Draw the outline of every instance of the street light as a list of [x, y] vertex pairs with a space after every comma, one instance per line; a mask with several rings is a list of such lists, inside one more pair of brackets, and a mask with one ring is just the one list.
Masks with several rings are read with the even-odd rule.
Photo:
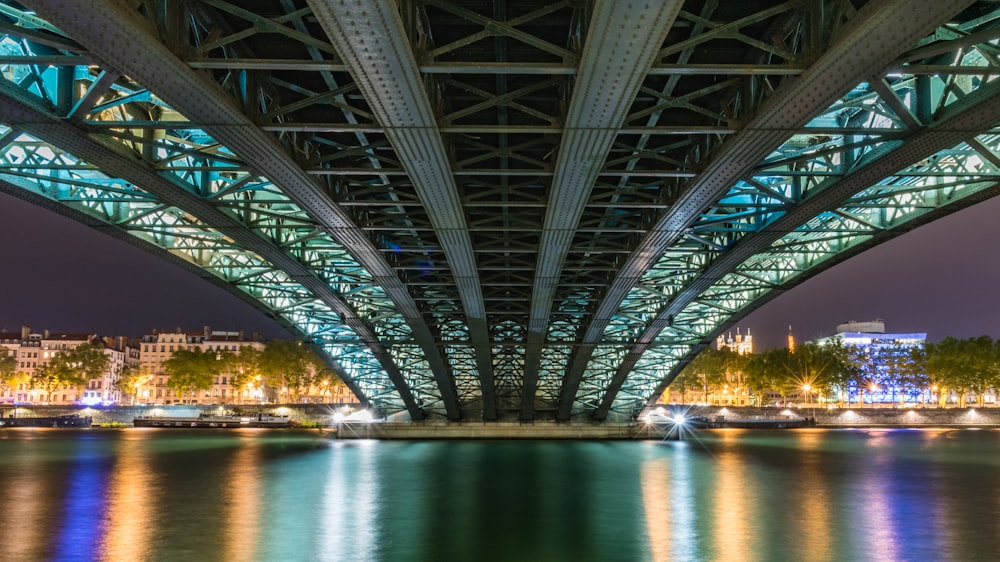
[[870, 382], [869, 389], [872, 400], [872, 408], [875, 408], [874, 394], [878, 387], [874, 382]]

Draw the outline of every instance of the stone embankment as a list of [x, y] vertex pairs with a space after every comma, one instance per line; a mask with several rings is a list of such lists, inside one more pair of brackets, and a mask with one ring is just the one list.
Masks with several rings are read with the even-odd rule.
[[797, 420], [805, 418], [814, 418], [818, 427], [906, 427], [963, 426], [973, 427], [1000, 426], [1000, 408], [995, 407], [979, 408], [902, 408], [890, 407], [818, 408], [803, 407], [793, 408], [731, 408], [708, 406], [694, 406], [664, 405], [664, 410], [671, 412], [687, 412], [687, 416], [704, 416], [714, 420], [718, 417], [732, 420], [739, 419], [783, 419]]
[[97, 407], [71, 406], [50, 406], [20, 405], [15, 409], [7, 405], [0, 407], [0, 418], [15, 415], [21, 417], [43, 417], [76, 414], [93, 418], [94, 425], [131, 425], [135, 417], [146, 416], [196, 417], [203, 413], [210, 414], [217, 414], [238, 412], [250, 415], [261, 413], [273, 413], [279, 415], [288, 415], [292, 420], [309, 425], [322, 426], [332, 425], [334, 412], [339, 410], [344, 406], [337, 404], [295, 404], [286, 406], [280, 405], [253, 405], [219, 406], [215, 405], [129, 406]]
[[[841, 428], [852, 427], [1000, 427], [1000, 408], [856, 408], [828, 409], [803, 407], [790, 409], [774, 408], [727, 408], [706, 406], [666, 405], [648, 421], [641, 419], [628, 423], [601, 423], [582, 421], [563, 423], [540, 421], [534, 423], [465, 421], [461, 422], [434, 421], [414, 422], [338, 423], [334, 418], [334, 412], [342, 409], [341, 405], [268, 405], [238, 406], [239, 410], [246, 414], [269, 413], [284, 415], [309, 427], [336, 429], [339, 438], [348, 439], [621, 439], [661, 438], [669, 432], [670, 419], [679, 411], [690, 417], [704, 417], [711, 421], [760, 420], [798, 420], [813, 418], [817, 427]], [[74, 414], [92, 417], [94, 425], [113, 426], [130, 426], [134, 417], [155, 415], [180, 417], [197, 416], [201, 413], [216, 413], [231, 407], [207, 406], [124, 406], [104, 408], [90, 408], [67, 406], [19, 406], [15, 411], [9, 407], [0, 408], [0, 416], [38, 417]]]

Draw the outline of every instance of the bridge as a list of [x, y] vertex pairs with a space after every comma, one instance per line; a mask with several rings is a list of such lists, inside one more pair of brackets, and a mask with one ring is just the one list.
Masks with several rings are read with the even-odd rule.
[[964, 0], [222, 0], [0, 0], [0, 189], [156, 254], [241, 297], [315, 347], [361, 399], [387, 416], [410, 420], [559, 421], [627, 419], [650, 405], [689, 360], [742, 317], [798, 283], [883, 241], [1000, 193], [1000, 2]]

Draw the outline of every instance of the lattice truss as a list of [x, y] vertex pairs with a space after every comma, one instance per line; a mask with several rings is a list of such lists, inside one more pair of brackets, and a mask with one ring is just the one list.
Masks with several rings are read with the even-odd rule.
[[[99, 67], [66, 40], [54, 50], [48, 42], [36, 42], [39, 30], [55, 32], [51, 26], [5, 5], [3, 9], [23, 24], [20, 35], [5, 33], [0, 46], [7, 61], [3, 66], [4, 119], [17, 128], [3, 127], [3, 182], [58, 203], [209, 272], [233, 289], [247, 294], [302, 335], [324, 347], [341, 376], [376, 406], [391, 411], [402, 409], [399, 395], [369, 347], [376, 342], [392, 348], [394, 360], [416, 375], [429, 371], [420, 353], [414, 352], [409, 326], [371, 274], [301, 208], [271, 182], [221, 144], [206, 131], [130, 78]], [[58, 125], [34, 125], [62, 119], [81, 124], [88, 134], [60, 131]], [[423, 383], [417, 375], [407, 382], [433, 401], [437, 385]], [[368, 333], [359, 334], [350, 324], [363, 316]], [[38, 127], [39, 134], [24, 133]]]
[[450, 418], [554, 415], [556, 419], [632, 413], [649, 403], [695, 352], [774, 293], [899, 232], [995, 193], [998, 152], [994, 102], [999, 12], [994, 2], [966, 2], [968, 6], [916, 6], [911, 0], [748, 2], [673, 0], [652, 3], [507, 0], [245, 0], [135, 1], [36, 0], [0, 3], [1, 189], [27, 199], [56, 206], [72, 216], [195, 267], [321, 347], [354, 391], [383, 412]]
[[643, 276], [606, 330], [606, 338], [650, 342], [616, 398], [603, 394], [611, 379], [606, 369], [590, 372], [589, 395], [624, 413], [649, 404], [690, 359], [736, 320], [761, 304], [776, 289], [792, 285], [872, 245], [952, 210], [996, 195], [1000, 159], [999, 123], [993, 100], [1000, 92], [997, 83], [998, 29], [978, 27], [1000, 16], [995, 12], [983, 19], [941, 27], [896, 60], [890, 69], [851, 89], [844, 97], [811, 120], [741, 178], [691, 224]]

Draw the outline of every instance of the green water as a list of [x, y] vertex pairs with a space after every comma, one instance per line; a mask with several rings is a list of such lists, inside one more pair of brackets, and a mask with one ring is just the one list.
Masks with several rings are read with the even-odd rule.
[[1000, 430], [712, 430], [679, 442], [336, 441], [303, 431], [71, 430], [0, 430], [0, 560], [188, 560], [197, 561], [396, 560], [471, 561], [691, 560], [806, 561], [843, 560], [997, 560], [1000, 552]]

